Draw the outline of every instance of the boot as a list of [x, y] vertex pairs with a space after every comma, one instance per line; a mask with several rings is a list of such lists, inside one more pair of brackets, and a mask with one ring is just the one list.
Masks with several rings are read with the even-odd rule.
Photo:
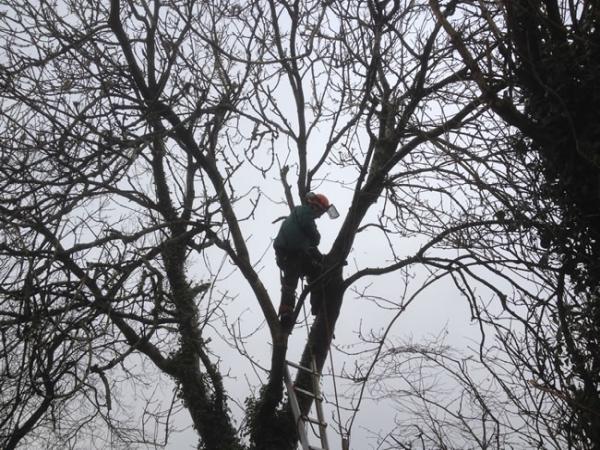
[[281, 304], [279, 310], [279, 316], [281, 324], [283, 328], [291, 330], [295, 324], [294, 317], [294, 311], [292, 306], [285, 304]]

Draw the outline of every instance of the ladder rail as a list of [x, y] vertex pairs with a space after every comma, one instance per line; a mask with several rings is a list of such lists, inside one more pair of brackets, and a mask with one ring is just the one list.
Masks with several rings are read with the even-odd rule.
[[310, 450], [310, 446], [308, 442], [308, 437], [306, 432], [306, 428], [303, 422], [299, 405], [295, 394], [294, 389], [289, 371], [289, 369], [286, 364], [284, 375], [285, 375], [284, 379], [287, 391], [290, 404], [296, 425], [299, 438], [300, 442], [302, 446], [303, 450]]
[[[326, 432], [327, 424], [325, 421], [322, 403], [324, 400], [320, 393], [319, 380], [320, 376], [316, 369], [316, 364], [313, 358], [310, 369], [288, 361], [285, 362], [284, 380], [293, 416], [297, 427], [299, 439], [303, 450], [329, 450], [329, 446]], [[311, 374], [311, 378], [313, 386], [313, 392], [303, 389], [294, 386], [291, 380], [291, 376], [289, 370], [289, 366], [295, 367], [296, 369], [305, 371]], [[317, 414], [317, 420], [301, 414], [296, 392], [311, 397], [315, 400], [315, 406]], [[311, 446], [308, 441], [308, 438], [306, 422], [317, 424], [319, 432], [317, 433], [321, 443], [321, 448]]]
[[[321, 444], [324, 449], [329, 449], [329, 447], [326, 429], [326, 424], [324, 416], [322, 401], [315, 401], [315, 405], [319, 421], [320, 436]], [[313, 377], [313, 393], [315, 394], [315, 398], [322, 398], [320, 390], [319, 380]], [[316, 362], [313, 356], [311, 363], [313, 371], [316, 372]]]

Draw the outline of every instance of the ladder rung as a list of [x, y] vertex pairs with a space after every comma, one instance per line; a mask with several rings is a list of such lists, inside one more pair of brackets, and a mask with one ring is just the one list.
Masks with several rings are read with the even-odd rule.
[[307, 421], [318, 425], [323, 427], [327, 427], [327, 423], [325, 422], [323, 422], [318, 419], [308, 416], [304, 416], [303, 419]]
[[319, 374], [311, 369], [294, 363], [286, 360], [286, 363], [291, 366], [299, 370], [302, 370], [312, 374], [315, 375], [319, 376]]
[[294, 390], [308, 397], [314, 398], [315, 400], [319, 401], [323, 401], [323, 397], [319, 395], [315, 395], [314, 393], [304, 389], [294, 386]]

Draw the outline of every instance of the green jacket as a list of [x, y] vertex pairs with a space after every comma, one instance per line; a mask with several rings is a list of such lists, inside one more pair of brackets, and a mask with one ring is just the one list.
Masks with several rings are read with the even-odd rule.
[[289, 216], [283, 222], [274, 243], [274, 247], [278, 250], [287, 251], [292, 251], [305, 250], [311, 247], [316, 247], [320, 242], [320, 236], [315, 223], [315, 215], [312, 209], [306, 205], [302, 205], [294, 208]]

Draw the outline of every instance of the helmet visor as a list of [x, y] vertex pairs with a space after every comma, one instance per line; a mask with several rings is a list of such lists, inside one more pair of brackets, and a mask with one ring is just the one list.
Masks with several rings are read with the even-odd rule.
[[339, 213], [335, 206], [332, 203], [327, 210], [327, 213], [330, 219], [335, 219], [339, 217]]

